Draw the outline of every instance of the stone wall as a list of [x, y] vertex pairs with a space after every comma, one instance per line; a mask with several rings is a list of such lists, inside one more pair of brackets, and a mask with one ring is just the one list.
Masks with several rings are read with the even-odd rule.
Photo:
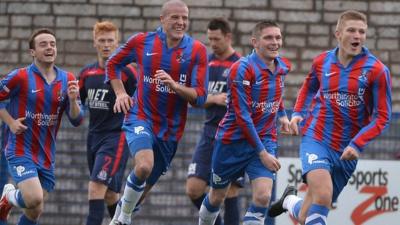
[[[393, 97], [395, 110], [400, 112], [400, 57], [399, 42], [400, 2], [379, 0], [371, 1], [277, 0], [187, 0], [190, 10], [191, 24], [189, 33], [206, 43], [205, 28], [210, 17], [225, 16], [230, 20], [234, 30], [235, 48], [244, 55], [250, 52], [249, 39], [249, 32], [256, 22], [263, 19], [277, 20], [281, 24], [284, 37], [284, 48], [281, 53], [292, 60], [294, 67], [287, 80], [286, 103], [288, 108], [292, 107], [300, 85], [309, 69], [312, 58], [321, 52], [336, 45], [333, 32], [338, 15], [344, 10], [353, 8], [367, 13], [369, 21], [368, 46], [391, 69], [393, 81]], [[45, 26], [55, 29], [58, 39], [58, 65], [77, 73], [84, 64], [94, 61], [96, 56], [91, 39], [91, 29], [96, 20], [112, 20], [120, 27], [123, 41], [136, 32], [152, 30], [158, 26], [161, 0], [0, 0], [0, 75], [4, 75], [14, 68], [27, 65], [32, 60], [28, 53], [27, 40], [33, 29]], [[55, 192], [51, 194], [45, 205], [45, 212], [40, 221], [42, 225], [84, 225], [87, 212], [87, 192], [88, 172], [85, 152], [87, 124], [87, 119], [85, 124], [79, 128], [69, 126], [67, 120], [63, 123], [58, 136], [56, 160], [56, 168], [57, 183]], [[186, 171], [202, 125], [202, 113], [190, 112], [184, 136], [170, 171], [162, 177], [145, 203], [140, 213], [135, 220], [135, 224], [147, 225], [179, 225], [196, 224], [197, 211], [184, 194]], [[400, 116], [397, 116], [387, 134], [369, 146], [369, 150], [364, 154], [364, 158], [391, 159], [398, 149], [400, 133]], [[281, 143], [281, 155], [297, 157], [298, 138], [282, 138]], [[15, 224], [18, 219], [18, 210], [14, 210], [9, 224]], [[244, 197], [242, 201], [242, 214], [246, 206], [248, 197]], [[241, 195], [248, 196], [248, 188]], [[106, 219], [103, 224], [108, 224]]]
[[[339, 14], [345, 9], [356, 9], [364, 12], [368, 15], [369, 25], [367, 46], [390, 68], [392, 73], [394, 94], [393, 99], [395, 111], [400, 111], [400, 57], [399, 42], [400, 2], [393, 1], [377, 0], [362, 1], [358, 0], [346, 1], [306, 0], [187, 0], [190, 10], [190, 34], [206, 43], [205, 29], [209, 18], [222, 16], [229, 19], [234, 29], [235, 48], [242, 54], [250, 53], [249, 38], [249, 32], [256, 22], [264, 19], [275, 20], [281, 24], [284, 37], [284, 48], [281, 53], [292, 60], [294, 67], [287, 80], [287, 107], [292, 107], [298, 89], [310, 67], [312, 58], [324, 50], [334, 47], [336, 43], [334, 36], [335, 23]], [[83, 65], [95, 60], [95, 53], [91, 39], [91, 30], [95, 21], [108, 19], [116, 23], [121, 29], [123, 42], [135, 32], [152, 30], [159, 25], [160, 6], [165, 1], [161, 0], [31, 0], [27, 1], [17, 0], [1, 0], [0, 5], [0, 74], [4, 75], [13, 69], [31, 63], [31, 58], [28, 53], [27, 40], [33, 29], [41, 27], [49, 27], [54, 29], [58, 38], [58, 65], [77, 73]]]

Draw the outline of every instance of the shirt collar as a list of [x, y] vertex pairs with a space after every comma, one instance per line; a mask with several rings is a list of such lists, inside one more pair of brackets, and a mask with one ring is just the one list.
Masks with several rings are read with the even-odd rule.
[[[369, 51], [367, 47], [363, 46], [362, 45], [362, 49], [360, 53], [361, 54], [356, 55], [353, 59], [354, 61], [354, 59], [358, 59], [363, 57], [369, 54]], [[338, 46], [332, 50], [331, 53], [332, 55], [333, 53], [333, 63], [340, 63], [338, 57], [339, 46]]]
[[[30, 66], [29, 64], [28, 71], [31, 70], [35, 74], [40, 75], [44, 80], [44, 78], [37, 66], [36, 67], [35, 63], [32, 63]], [[54, 81], [62, 80], [61, 79], [61, 77], [59, 75], [60, 69], [56, 66], [53, 67], [56, 73], [56, 77]]]
[[[257, 54], [255, 50], [253, 48], [251, 55], [250, 53], [250, 58], [257, 64], [258, 64], [261, 69], [265, 70], [269, 69], [267, 65], [264, 62]], [[277, 70], [280, 65], [279, 61], [276, 57], [274, 60], [276, 64], [276, 71], [279, 71]], [[273, 72], [272, 70], [271, 72]]]

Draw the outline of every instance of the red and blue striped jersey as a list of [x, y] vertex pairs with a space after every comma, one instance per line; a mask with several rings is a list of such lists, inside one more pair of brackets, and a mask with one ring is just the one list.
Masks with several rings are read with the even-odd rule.
[[[104, 82], [105, 78], [105, 69], [99, 66], [98, 62], [91, 64], [84, 67], [79, 74], [79, 79], [80, 97], [83, 104], [89, 110], [89, 133], [96, 132], [102, 132], [121, 131], [122, 124], [124, 117], [123, 113], [113, 113], [113, 107], [115, 103], [116, 96], [110, 84]], [[122, 69], [121, 77], [126, 91], [128, 95], [132, 96], [136, 88], [136, 70], [131, 64]]]
[[277, 57], [275, 60], [276, 69], [271, 71], [254, 50], [250, 55], [242, 58], [231, 66], [228, 76], [228, 100], [227, 111], [220, 123], [215, 137], [225, 143], [230, 143], [236, 140], [246, 140], [259, 152], [265, 148], [261, 140], [268, 137], [275, 141], [277, 136], [277, 118], [287, 115], [284, 109], [283, 100], [284, 80], [291, 68], [291, 64], [286, 58]]
[[[208, 65], [209, 69], [209, 76], [208, 93], [211, 94], [227, 93], [227, 78], [229, 69], [233, 63], [237, 61], [240, 57], [239, 53], [234, 52], [231, 56], [223, 60], [217, 59], [214, 53], [209, 56], [209, 61]], [[206, 113], [206, 118], [205, 123], [206, 127], [208, 125], [214, 127], [214, 133], [215, 135], [215, 130], [221, 120], [224, 116], [226, 112], [226, 107], [224, 106], [214, 104], [210, 106], [205, 109]]]
[[299, 115], [306, 119], [302, 129], [302, 133], [315, 139], [338, 151], [343, 151], [348, 145], [360, 151], [372, 140], [379, 135], [388, 126], [391, 116], [391, 80], [390, 73], [387, 67], [373, 55], [369, 51], [367, 48], [363, 47], [361, 53], [353, 58], [353, 59], [346, 68], [338, 60], [337, 56], [338, 48], [322, 53], [314, 59], [312, 67], [301, 88], [294, 109], [293, 116]]
[[7, 110], [14, 119], [25, 117], [24, 123], [28, 128], [22, 134], [16, 135], [9, 131], [6, 153], [7, 158], [12, 157], [21, 157], [30, 158], [39, 166], [46, 169], [53, 169], [55, 160], [56, 135], [61, 121], [63, 112], [66, 111], [68, 117], [73, 126], [77, 126], [81, 123], [83, 116], [82, 110], [78, 117], [74, 119], [69, 116], [69, 102], [67, 94], [68, 81], [75, 80], [74, 75], [55, 66], [56, 78], [52, 83], [48, 84], [34, 63], [25, 68], [17, 69], [8, 74], [4, 79], [0, 81], [0, 108]]
[[185, 35], [178, 46], [173, 48], [168, 48], [166, 35], [160, 27], [154, 32], [140, 33], [133, 36], [111, 56], [107, 62], [106, 70], [107, 80], [120, 79], [122, 68], [130, 62], [136, 62], [138, 70], [138, 80], [137, 89], [133, 97], [134, 104], [125, 118], [125, 124], [130, 123], [130, 121], [143, 120], [150, 124], [155, 135], [164, 140], [178, 141], [182, 135], [186, 121], [188, 102], [153, 76], [157, 70], [164, 70], [177, 82], [188, 87], [194, 88], [197, 94], [196, 105], [201, 106], [206, 102], [208, 82], [207, 53], [205, 46], [200, 42], [195, 40], [189, 36]]

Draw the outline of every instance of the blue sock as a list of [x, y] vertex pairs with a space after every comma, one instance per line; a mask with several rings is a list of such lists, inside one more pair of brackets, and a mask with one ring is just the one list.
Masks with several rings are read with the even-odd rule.
[[145, 188], [143, 187], [142, 187], [145, 181], [140, 179], [135, 175], [134, 171], [131, 171], [130, 175], [128, 176], [127, 183], [129, 186], [137, 191], [141, 191]]
[[215, 212], [219, 211], [220, 207], [218, 206], [212, 206], [209, 201], [208, 195], [206, 195], [206, 197], [204, 199], [203, 203], [207, 209], [209, 211], [213, 213], [214, 212]]
[[251, 203], [243, 219], [243, 223], [244, 225], [249, 224], [264, 224], [264, 221], [266, 213], [268, 208], [267, 207], [257, 206], [256, 206], [252, 203]]
[[294, 216], [297, 220], [302, 206], [303, 204], [303, 200], [302, 200], [298, 202], [297, 202], [294, 207], [293, 210], [293, 214], [292, 212], [293, 218]]
[[89, 200], [89, 215], [87, 216], [86, 225], [101, 225], [103, 220], [104, 214], [104, 210], [105, 206], [104, 203], [104, 199], [97, 199], [93, 200]]
[[17, 190], [16, 194], [16, 198], [18, 205], [22, 208], [26, 208], [26, 207], [22, 194], [20, 190]]
[[19, 225], [37, 225], [37, 221], [33, 221], [26, 217], [25, 214], [21, 214], [23, 215], [21, 216], [18, 223], [16, 224]]
[[11, 204], [16, 206], [20, 208], [26, 208], [25, 202], [24, 202], [21, 191], [19, 189], [11, 191], [8, 195], [8, 200]]
[[309, 209], [305, 223], [305, 225], [312, 225], [317, 224], [326, 225], [327, 223], [327, 216], [329, 212], [329, 209], [326, 207], [321, 205], [313, 204], [312, 204]]
[[234, 197], [230, 198], [226, 198], [224, 202], [225, 206], [224, 223], [224, 224], [229, 225], [239, 225], [239, 216], [240, 214], [238, 204], [238, 197]]

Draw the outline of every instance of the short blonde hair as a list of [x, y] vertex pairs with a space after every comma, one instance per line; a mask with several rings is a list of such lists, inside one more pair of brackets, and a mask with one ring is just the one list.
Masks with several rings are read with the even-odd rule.
[[177, 6], [186, 7], [188, 10], [188, 7], [185, 2], [184, 2], [181, 0], [170, 0], [166, 2], [162, 5], [161, 11], [161, 15], [164, 16], [168, 15], [170, 12], [170, 8], [173, 6]]
[[118, 41], [119, 36], [119, 32], [117, 26], [111, 22], [109, 21], [102, 21], [100, 22], [96, 22], [96, 23], [93, 28], [93, 39], [95, 39], [97, 34], [104, 32], [116, 32], [116, 37]]
[[348, 21], [349, 20], [358, 20], [363, 21], [366, 25], [367, 23], [367, 19], [366, 15], [358, 11], [354, 10], [348, 10], [340, 14], [339, 18], [337, 22], [336, 31], [339, 31], [343, 26], [344, 22]]

